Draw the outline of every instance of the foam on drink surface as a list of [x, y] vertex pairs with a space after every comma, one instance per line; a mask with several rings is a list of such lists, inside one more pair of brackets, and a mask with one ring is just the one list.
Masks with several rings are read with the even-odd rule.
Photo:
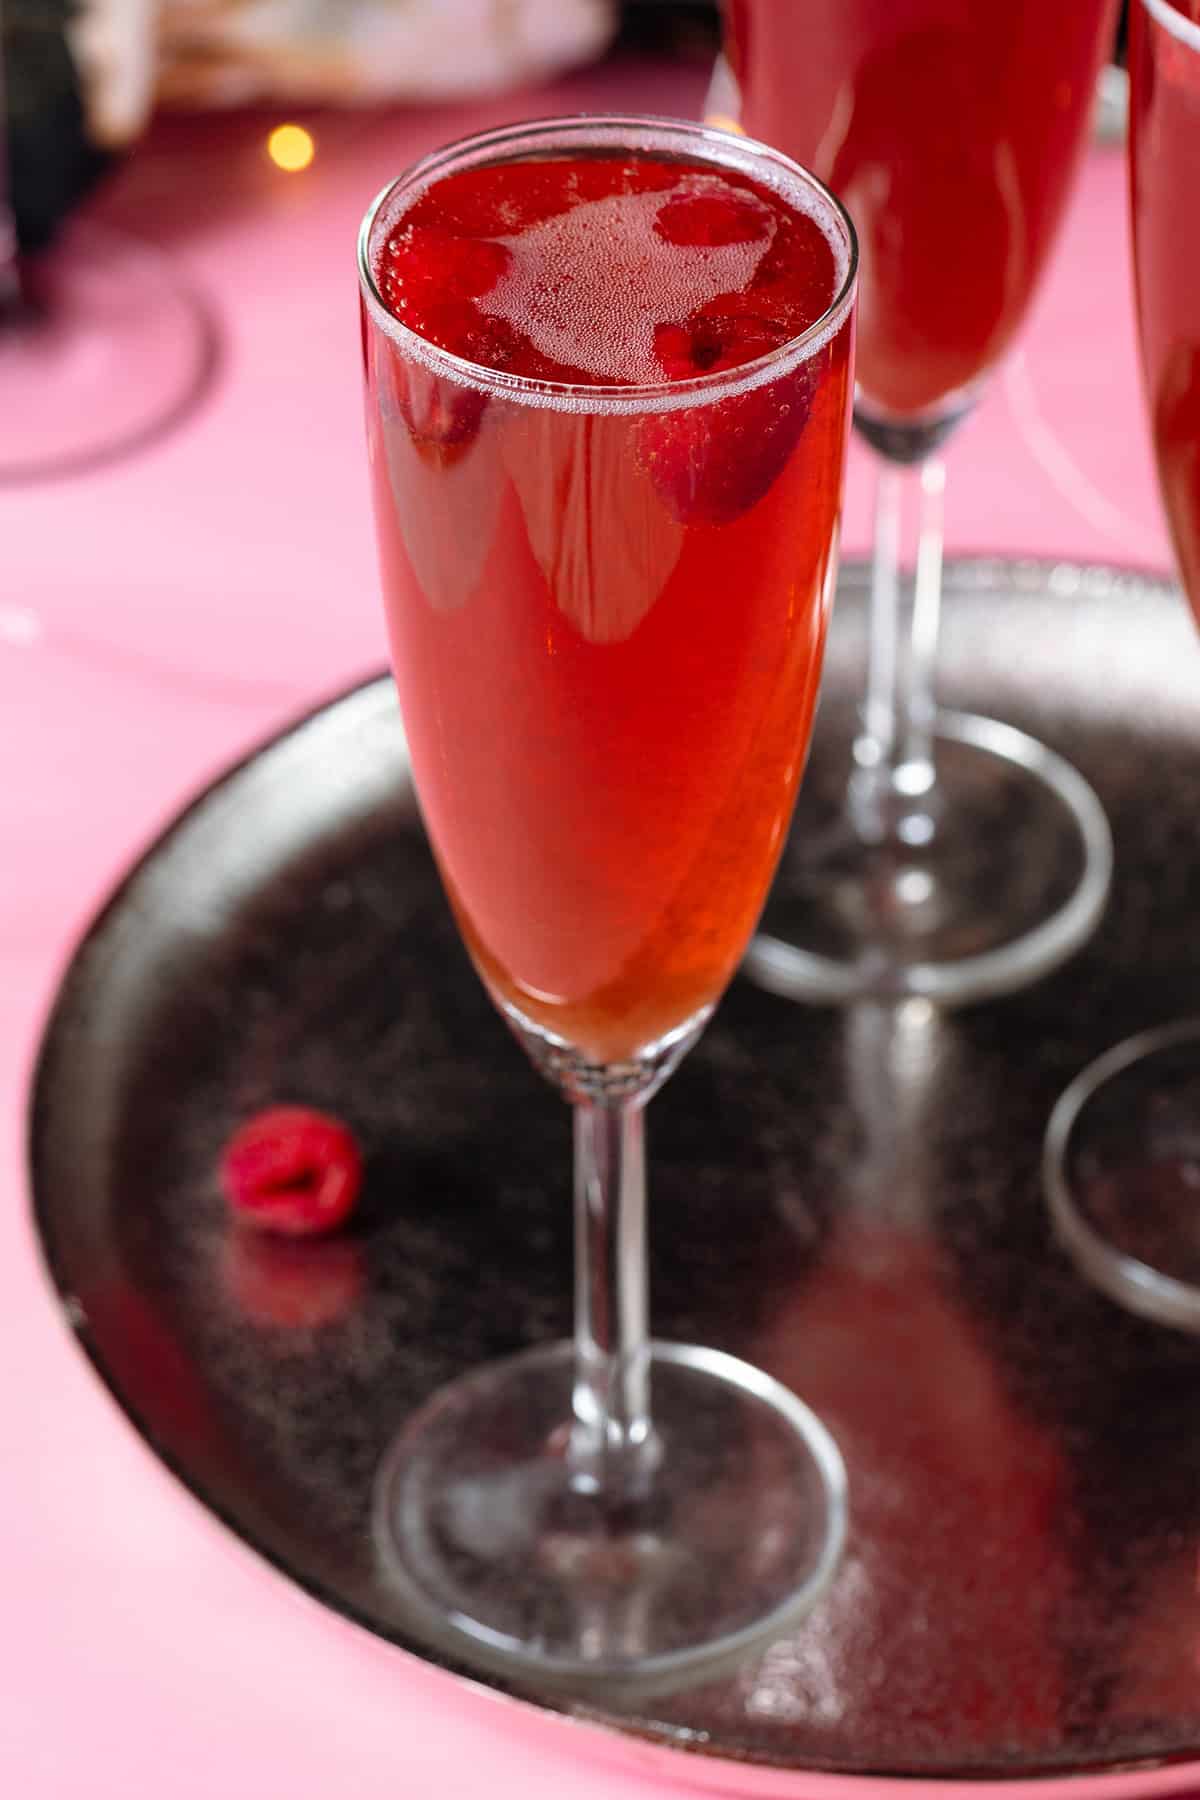
[[518, 159], [473, 167], [435, 182], [392, 222], [376, 260], [375, 277], [387, 308], [421, 337], [478, 365], [525, 377], [588, 386], [645, 386], [738, 367], [798, 336], [829, 309], [846, 268], [827, 219], [788, 203], [780, 194], [733, 169], [646, 154]]
[[714, 245], [683, 245], [670, 242], [655, 227], [665, 198], [723, 199], [725, 188], [719, 178], [695, 173], [666, 194], [618, 195], [582, 204], [502, 241], [513, 257], [500, 282], [480, 300], [484, 311], [523, 330], [542, 354], [562, 364], [576, 366], [604, 382], [649, 384], [662, 380], [664, 372], [655, 351], [655, 327], [679, 319], [728, 291], [744, 291], [775, 237], [776, 221], [768, 207], [757, 200], [763, 235], [755, 240]]

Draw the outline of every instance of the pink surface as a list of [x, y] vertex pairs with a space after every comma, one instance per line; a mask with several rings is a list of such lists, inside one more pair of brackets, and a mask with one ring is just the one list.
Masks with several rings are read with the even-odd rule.
[[[594, 1735], [490, 1701], [325, 1616], [213, 1527], [120, 1421], [59, 1322], [40, 1273], [25, 1212], [22, 1115], [37, 1031], [71, 942], [124, 864], [193, 789], [294, 712], [384, 661], [361, 440], [352, 240], [367, 198], [417, 152], [487, 122], [564, 110], [619, 108], [696, 113], [703, 75], [628, 63], [543, 91], [457, 109], [312, 120], [320, 154], [304, 176], [277, 173], [261, 154], [268, 118], [164, 124], [107, 192], [100, 213], [169, 245], [219, 317], [223, 358], [216, 386], [187, 423], [156, 445], [87, 478], [0, 492], [0, 704], [7, 775], [0, 798], [7, 879], [0, 888], [1, 1177], [8, 1203], [0, 1215], [0, 1445], [0, 1562], [7, 1624], [0, 1659], [0, 1791], [22, 1799], [253, 1795], [259, 1800], [395, 1799], [455, 1773], [496, 1800], [623, 1800], [674, 1792], [689, 1766], [647, 1751], [598, 1756]], [[1053, 270], [1022, 347], [953, 449], [947, 513], [950, 547], [1167, 565], [1141, 413], [1131, 324], [1121, 157], [1098, 150], [1088, 162]], [[865, 547], [870, 483], [859, 453], [847, 502], [846, 548]], [[730, 1791], [762, 1792], [775, 1784], [749, 1775]]]

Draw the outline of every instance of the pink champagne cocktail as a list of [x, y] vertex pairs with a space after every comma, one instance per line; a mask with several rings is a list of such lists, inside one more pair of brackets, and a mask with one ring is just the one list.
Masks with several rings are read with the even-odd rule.
[[469, 1664], [579, 1683], [696, 1679], [812, 1602], [836, 1563], [845, 1526], [844, 1473], [834, 1442], [800, 1400], [760, 1371], [706, 1348], [648, 1340], [643, 1107], [701, 1032], [748, 941], [783, 842], [808, 745], [828, 614], [851, 391], [855, 241], [847, 218], [818, 182], [783, 156], [735, 136], [663, 121], [585, 119], [511, 128], [450, 148], [396, 182], [367, 217], [360, 244], [370, 457], [390, 641], [417, 789], [446, 890], [483, 981], [532, 1059], [575, 1108], [575, 1335], [465, 1375], [434, 1396], [391, 1448], [378, 1479], [376, 1529], [407, 1623]]

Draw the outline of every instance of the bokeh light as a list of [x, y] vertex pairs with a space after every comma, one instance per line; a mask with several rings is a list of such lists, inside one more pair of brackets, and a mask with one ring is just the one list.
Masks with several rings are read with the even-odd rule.
[[267, 139], [267, 153], [273, 163], [284, 172], [295, 173], [306, 169], [313, 161], [316, 151], [315, 141], [311, 133], [302, 126], [292, 123], [283, 123], [274, 128]]

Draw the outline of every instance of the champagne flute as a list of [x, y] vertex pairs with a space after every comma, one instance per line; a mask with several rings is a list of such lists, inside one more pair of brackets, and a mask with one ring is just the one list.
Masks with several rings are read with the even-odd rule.
[[[1140, 1033], [1103, 1054], [1079, 1075], [1059, 1099], [1049, 1124], [1042, 1170], [1057, 1232], [1088, 1277], [1134, 1312], [1193, 1331], [1200, 1328], [1200, 1020], [1184, 1019]], [[1133, 0], [1130, 23], [1130, 183], [1138, 327], [1145, 389], [1160, 485], [1184, 591], [1200, 619], [1200, 246], [1195, 227], [1195, 199], [1200, 190], [1200, 7], [1195, 0]]]
[[401, 176], [368, 212], [360, 240], [370, 464], [392, 657], [423, 815], [460, 930], [491, 996], [534, 1063], [574, 1107], [576, 1246], [574, 1336], [462, 1375], [406, 1425], [378, 1477], [377, 1537], [407, 1619], [470, 1664], [574, 1682], [688, 1680], [804, 1608], [829, 1578], [845, 1529], [844, 1473], [833, 1439], [799, 1400], [765, 1374], [713, 1349], [648, 1340], [643, 1108], [701, 1033], [753, 930], [786, 830], [810, 731], [834, 572], [836, 527], [849, 414], [856, 246], [846, 215], [813, 178], [779, 154], [735, 136], [670, 121], [603, 117], [509, 127], [454, 145]]
[[[750, 0], [726, 0], [726, 47], [709, 108], [734, 113], [747, 130], [809, 164], [851, 210], [863, 240], [855, 424], [878, 457], [867, 682], [841, 816], [821, 832], [802, 814], [746, 968], [762, 984], [791, 997], [825, 1002], [913, 994], [954, 1005], [1013, 990], [1046, 972], [1086, 941], [1102, 912], [1112, 869], [1111, 835], [1097, 798], [1078, 772], [1045, 745], [1001, 722], [937, 709], [934, 684], [941, 604], [945, 442], [972, 410], [987, 375], [1017, 332], [1049, 252], [1087, 133], [1098, 69], [1112, 36], [1112, 0]], [[916, 519], [915, 569], [908, 579], [902, 552], [907, 516]]]
[[[6, 53], [5, 0], [0, 0], [0, 483], [22, 483], [73, 474], [130, 451], [167, 431], [186, 414], [207, 383], [215, 358], [215, 338], [205, 308], [164, 255], [153, 246], [96, 223], [68, 220], [55, 244], [27, 255], [21, 251], [10, 183], [10, 98], [16, 91]], [[6, 23], [11, 38], [28, 28], [15, 12]]]

